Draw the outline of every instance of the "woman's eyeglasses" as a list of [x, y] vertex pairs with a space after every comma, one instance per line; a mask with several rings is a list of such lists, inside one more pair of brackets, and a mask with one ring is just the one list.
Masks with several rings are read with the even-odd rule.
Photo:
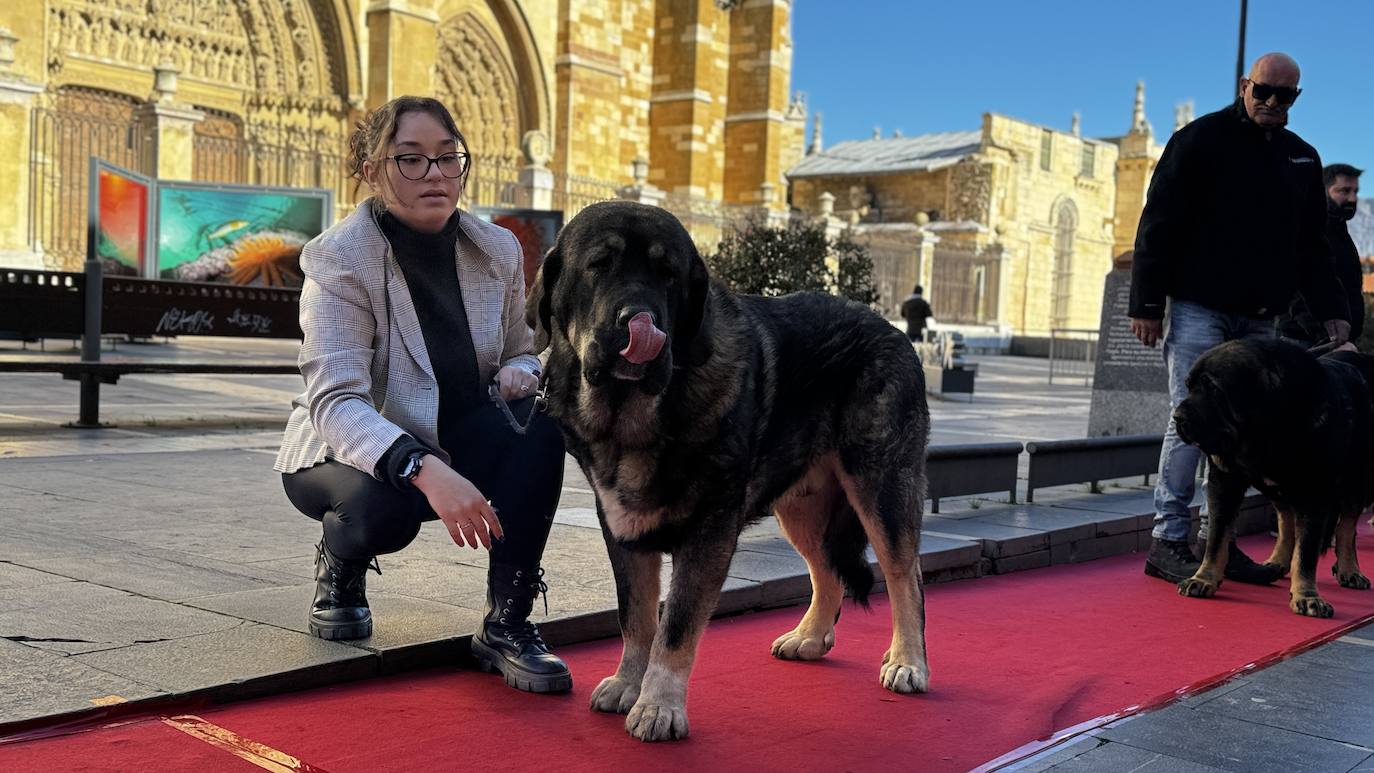
[[1293, 104], [1301, 92], [1301, 88], [1269, 85], [1250, 81], [1252, 97], [1259, 102], [1266, 102], [1272, 95], [1280, 105], [1289, 105]]
[[407, 179], [415, 181], [425, 179], [432, 164], [436, 165], [443, 176], [450, 179], [460, 177], [466, 169], [470, 158], [467, 153], [450, 152], [434, 157], [429, 157], [423, 154], [415, 153], [399, 154], [387, 157], [395, 162], [399, 172]]

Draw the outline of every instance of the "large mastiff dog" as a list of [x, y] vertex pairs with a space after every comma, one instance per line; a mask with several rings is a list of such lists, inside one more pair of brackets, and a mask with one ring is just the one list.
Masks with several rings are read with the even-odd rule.
[[[626, 202], [605, 202], [583, 209], [561, 233], [532, 291], [527, 310], [540, 352], [551, 344], [547, 385], [549, 410], [560, 422], [569, 448], [595, 490], [598, 513], [615, 577], [624, 650], [617, 670], [595, 689], [590, 704], [598, 711], [627, 713], [626, 730], [646, 742], [687, 736], [686, 693], [697, 646], [720, 592], [743, 527], [772, 513], [808, 565], [814, 594], [798, 626], [773, 642], [772, 653], [781, 659], [819, 659], [831, 648], [845, 585], [862, 602], [874, 582], [863, 550], [871, 542], [887, 582], [895, 631], [879, 673], [883, 687], [898, 693], [925, 692], [928, 682], [919, 546], [928, 422], [922, 371], [906, 336], [865, 307], [818, 293], [771, 298], [737, 295], [709, 281], [706, 267], [683, 226], [665, 210]], [[660, 566], [664, 552], [674, 559], [669, 593], [660, 619]]]
[[1193, 577], [1180, 584], [1179, 592], [1185, 596], [1213, 597], [1221, 583], [1237, 512], [1249, 484], [1271, 498], [1279, 517], [1279, 539], [1267, 563], [1291, 570], [1290, 606], [1296, 614], [1331, 618], [1334, 609], [1316, 590], [1317, 559], [1335, 536], [1337, 562], [1333, 569], [1343, 587], [1368, 589], [1371, 581], [1359, 571], [1355, 549], [1356, 518], [1374, 498], [1374, 356], [1342, 352], [1318, 358], [1295, 345], [1279, 340], [1245, 340], [1224, 343], [1203, 354], [1187, 377], [1188, 395], [1174, 415], [1180, 438], [1206, 452], [1210, 462], [1207, 494], [1211, 521], [1203, 562]]

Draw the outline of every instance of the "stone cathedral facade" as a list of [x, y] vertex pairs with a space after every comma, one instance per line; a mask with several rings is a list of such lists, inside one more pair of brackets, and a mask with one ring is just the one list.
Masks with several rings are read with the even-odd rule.
[[790, 0], [8, 0], [0, 5], [0, 178], [0, 266], [79, 270], [84, 251], [88, 159], [92, 154], [136, 172], [168, 179], [332, 189], [341, 214], [355, 198], [343, 165], [348, 132], [364, 111], [400, 94], [437, 95], [453, 110], [476, 155], [467, 206], [530, 206], [571, 211], [632, 185], [661, 192], [665, 205], [688, 216], [743, 206], [785, 210], [786, 170], [802, 156], [805, 109], [791, 94]]

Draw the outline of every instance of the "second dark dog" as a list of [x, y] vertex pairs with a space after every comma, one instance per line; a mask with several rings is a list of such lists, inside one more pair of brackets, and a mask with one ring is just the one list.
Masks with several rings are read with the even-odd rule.
[[1239, 508], [1249, 485], [1269, 496], [1279, 514], [1279, 540], [1266, 563], [1290, 570], [1290, 608], [1301, 616], [1332, 617], [1334, 607], [1318, 594], [1315, 575], [1318, 558], [1335, 535], [1337, 556], [1335, 572], [1342, 587], [1369, 589], [1371, 581], [1359, 571], [1355, 550], [1356, 519], [1374, 497], [1374, 356], [1342, 352], [1318, 358], [1299, 347], [1277, 339], [1231, 341], [1212, 348], [1199, 359], [1187, 378], [1188, 396], [1174, 412], [1180, 438], [1200, 448], [1209, 458], [1207, 497], [1211, 520], [1203, 562], [1193, 577], [1179, 584], [1181, 595], [1210, 598], [1220, 586]]

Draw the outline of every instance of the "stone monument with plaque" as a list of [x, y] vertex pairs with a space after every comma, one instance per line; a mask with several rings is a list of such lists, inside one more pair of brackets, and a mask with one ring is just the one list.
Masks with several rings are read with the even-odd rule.
[[1087, 435], [1092, 437], [1164, 433], [1170, 411], [1167, 370], [1161, 347], [1148, 348], [1132, 334], [1128, 312], [1131, 278], [1130, 262], [1133, 253], [1128, 251], [1113, 260], [1113, 270], [1106, 276]]

